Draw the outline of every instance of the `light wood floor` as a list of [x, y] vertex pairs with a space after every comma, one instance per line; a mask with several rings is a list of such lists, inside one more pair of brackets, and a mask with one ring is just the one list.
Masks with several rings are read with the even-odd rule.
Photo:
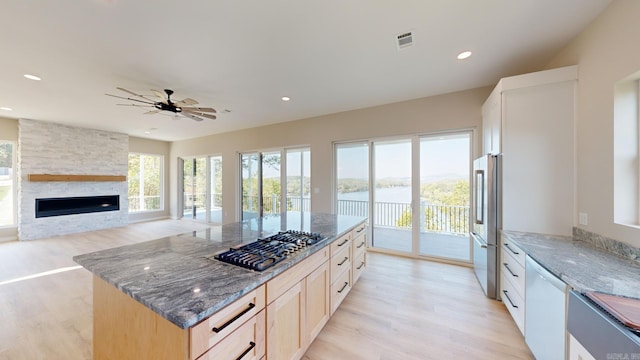
[[[533, 359], [522, 338], [502, 303], [485, 299], [470, 268], [420, 261], [380, 254], [369, 254], [369, 267], [305, 355], [305, 359], [500, 359]], [[132, 225], [125, 227], [24, 242], [0, 243], [0, 359], [91, 359], [92, 319], [91, 275], [72, 261], [72, 257], [78, 254], [155, 239], [160, 237], [207, 228], [202, 224], [186, 221], [167, 220]], [[64, 271], [47, 275], [42, 273], [57, 269]], [[24, 277], [41, 274], [33, 279]]]

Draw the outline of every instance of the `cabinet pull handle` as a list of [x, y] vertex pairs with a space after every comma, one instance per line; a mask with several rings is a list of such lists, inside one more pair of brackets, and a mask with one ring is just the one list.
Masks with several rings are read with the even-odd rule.
[[340, 247], [346, 244], [349, 240], [348, 238], [346, 239], [341, 243], [336, 246]]
[[505, 267], [513, 277], [520, 277], [512, 271], [509, 267], [507, 263], [503, 263], [503, 264]]
[[505, 295], [512, 307], [517, 308], [518, 308], [518, 306], [514, 304], [508, 295], [508, 294], [507, 290], [503, 290], [504, 295]]
[[348, 260], [348, 257], [345, 257], [341, 262], [336, 265], [341, 266]]
[[256, 344], [254, 344], [256, 343], [252, 341], [249, 343], [249, 347], [235, 360], [240, 360], [254, 348]]
[[343, 286], [340, 290], [336, 291], [339, 293], [342, 293], [348, 285], [348, 282], [345, 282]]
[[508, 243], [505, 243], [504, 246], [510, 251], [514, 254], [517, 255], [521, 254], [520, 253], [514, 250], [510, 247]]
[[213, 332], [218, 333], [223, 330], [227, 327], [232, 323], [237, 320], [255, 307], [255, 303], [249, 303], [247, 308], [242, 311], [221, 326], [219, 327], [213, 327], [212, 330]]
[[358, 233], [362, 232], [365, 228], [364, 227], [356, 231]]
[[358, 249], [364, 246], [365, 244], [364, 240], [360, 245], [357, 246]]
[[365, 264], [363, 261], [357, 268], [357, 270], [361, 269]]

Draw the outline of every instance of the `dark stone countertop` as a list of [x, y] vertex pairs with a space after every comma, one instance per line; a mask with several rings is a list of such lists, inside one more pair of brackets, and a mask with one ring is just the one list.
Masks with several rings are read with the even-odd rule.
[[[72, 259], [94, 274], [181, 328], [189, 328], [322, 248], [363, 222], [367, 218], [317, 213], [288, 212], [282, 215], [267, 216], [236, 223], [213, 227], [202, 231], [167, 237], [142, 243], [114, 248], [76, 256]], [[259, 272], [224, 263], [213, 259], [213, 255], [239, 245], [252, 242], [284, 230], [296, 230], [321, 233], [326, 239], [264, 271]]]
[[614, 295], [640, 299], [640, 263], [601, 249], [587, 242], [564, 236], [558, 236], [510, 231], [502, 231], [502, 236], [518, 245], [528, 255], [575, 290], [580, 292], [595, 291]]

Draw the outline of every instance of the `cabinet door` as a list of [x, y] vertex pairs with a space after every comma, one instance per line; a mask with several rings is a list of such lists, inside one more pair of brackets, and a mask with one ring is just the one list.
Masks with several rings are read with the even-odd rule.
[[502, 109], [501, 92], [499, 88], [496, 88], [491, 94], [482, 107], [483, 129], [483, 154], [496, 154], [501, 152], [501, 133]]
[[327, 322], [330, 316], [330, 288], [329, 263], [326, 262], [310, 274], [306, 279], [306, 326], [309, 343], [311, 343], [319, 333]]
[[308, 341], [306, 337], [305, 308], [305, 280], [303, 279], [267, 306], [267, 358], [281, 360], [300, 359], [304, 353]]
[[581, 343], [570, 334], [569, 335], [569, 360], [596, 360], [584, 347]]

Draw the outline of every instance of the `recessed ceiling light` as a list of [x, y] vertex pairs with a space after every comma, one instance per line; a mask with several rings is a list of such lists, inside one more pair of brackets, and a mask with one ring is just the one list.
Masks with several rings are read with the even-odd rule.
[[289, 101], [291, 100], [290, 97], [284, 96], [280, 99], [282, 99], [282, 101]]
[[12, 111], [12, 109], [8, 107], [0, 107], [0, 110], [8, 111]]
[[457, 59], [462, 60], [469, 58], [472, 54], [472, 52], [470, 51], [464, 51], [457, 55]]
[[147, 130], [148, 131], [144, 131], [145, 134], [151, 134], [151, 131]]
[[39, 81], [42, 79], [39, 77], [34, 75], [28, 74], [24, 74], [24, 77], [31, 80]]

